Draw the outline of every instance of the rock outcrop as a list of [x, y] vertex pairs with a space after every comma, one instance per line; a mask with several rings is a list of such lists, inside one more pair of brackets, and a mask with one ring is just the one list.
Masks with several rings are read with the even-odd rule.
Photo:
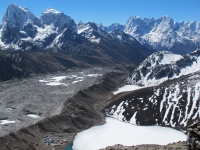
[[188, 140], [189, 146], [191, 150], [199, 150], [200, 148], [200, 121], [199, 121], [197, 122], [196, 122], [188, 127], [187, 132], [188, 130]]

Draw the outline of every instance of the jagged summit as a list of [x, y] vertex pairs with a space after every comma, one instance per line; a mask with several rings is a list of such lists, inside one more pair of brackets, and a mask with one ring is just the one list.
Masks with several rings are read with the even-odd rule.
[[80, 20], [79, 19], [76, 23], [77, 26], [83, 24], [85, 24]]
[[76, 30], [76, 26], [74, 21], [75, 20], [71, 19], [72, 18], [68, 16], [63, 13], [51, 8], [48, 8], [42, 12], [42, 16], [40, 18], [42, 24], [44, 25], [48, 25], [53, 24], [54, 26], [59, 28], [62, 29], [68, 26], [69, 26], [74, 29]]
[[[61, 12], [52, 8], [48, 8], [42, 12], [40, 19], [36, 18], [29, 9], [10, 3], [3, 19], [2, 25], [0, 25], [0, 46], [2, 49], [6, 49], [11, 46], [14, 49], [20, 49], [19, 43], [23, 44], [18, 41], [22, 40], [31, 41], [31, 45], [40, 45], [40, 47], [43, 47], [44, 43], [50, 43], [46, 45], [48, 45], [59, 35], [65, 30], [63, 29], [69, 28], [74, 31], [80, 33], [84, 32], [85, 37], [91, 39], [97, 43], [99, 43], [99, 38], [91, 38], [95, 34], [90, 34], [93, 30], [97, 30], [99, 29], [104, 31], [97, 31], [105, 37], [109, 34], [115, 30], [119, 30], [131, 36], [138, 41], [147, 48], [157, 50], [157, 51], [168, 50], [174, 53], [179, 54], [186, 54], [194, 50], [199, 43], [200, 39], [200, 23], [195, 21], [191, 22], [182, 21], [181, 23], [177, 22], [170, 17], [166, 15], [161, 17], [157, 19], [152, 18], [143, 18], [139, 16], [132, 15], [128, 20], [124, 26], [118, 23], [114, 23], [109, 26], [105, 26], [101, 23], [94, 25], [86, 23], [79, 22], [75, 23], [73, 19]], [[90, 28], [92, 30], [87, 30]], [[33, 43], [36, 41], [38, 43]]]
[[200, 32], [199, 23], [197, 22], [177, 22], [170, 17], [166, 15], [156, 19], [150, 19], [133, 16], [130, 17], [125, 25], [125, 27], [124, 32], [125, 32], [136, 38], [140, 43], [150, 48], [155, 49], [160, 51], [163, 50], [169, 50], [175, 53], [182, 54], [186, 54], [190, 52], [196, 48], [196, 42], [197, 44], [200, 40]]
[[5, 26], [8, 25], [10, 27], [14, 27], [20, 30], [23, 29], [24, 25], [29, 24], [27, 23], [31, 23], [35, 24], [39, 23], [39, 19], [36, 18], [29, 9], [25, 8], [22, 7], [12, 3], [11, 2], [8, 6], [6, 13], [4, 15], [2, 23], [4, 27]]

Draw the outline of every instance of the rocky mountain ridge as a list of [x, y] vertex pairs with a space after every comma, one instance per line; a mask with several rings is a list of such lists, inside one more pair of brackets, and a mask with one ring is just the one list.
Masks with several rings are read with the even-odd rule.
[[[96, 24], [91, 22], [84, 24], [80, 22], [76, 24], [73, 19], [63, 13], [51, 8], [47, 8], [39, 19], [34, 16], [31, 11], [27, 9], [17, 5], [11, 3], [8, 8], [4, 16], [3, 22], [0, 31], [0, 50], [16, 50], [39, 51], [52, 52], [67, 55], [92, 56], [97, 57], [118, 63], [129, 63], [138, 65], [138, 63], [142, 61], [149, 55], [155, 51], [150, 50], [143, 46], [132, 37], [125, 40], [118, 38], [112, 36], [115, 34], [110, 35], [104, 31], [98, 28]], [[122, 36], [127, 36], [124, 32]], [[127, 45], [127, 41], [132, 44]]]
[[167, 80], [172, 79], [195, 72], [200, 70], [199, 66], [200, 64], [200, 49], [197, 49], [197, 50], [186, 55], [182, 55], [174, 54], [170, 52], [166, 51], [156, 52], [154, 53], [144, 60], [134, 72], [131, 77], [126, 78], [126, 83], [129, 84], [136, 84], [142, 86], [154, 86], [159, 84]]
[[[137, 39], [140, 43], [152, 49], [155, 49], [159, 51], [163, 50], [167, 50], [173, 52], [177, 54], [186, 54], [193, 51], [200, 43], [199, 44], [200, 38], [199, 39], [200, 31], [200, 23], [196, 21], [188, 22], [187, 21], [177, 22], [168, 16], [161, 16], [163, 17], [157, 19], [151, 18], [144, 18], [137, 16], [132, 15], [128, 20], [124, 26], [119, 24], [117, 28], [132, 36]], [[112, 32], [106, 28], [112, 29], [113, 28], [103, 26], [103, 28], [101, 24], [100, 28], [107, 32]]]
[[[121, 25], [118, 23], [114, 23], [108, 27], [98, 24], [90, 22], [84, 23], [80, 21], [76, 23], [68, 16], [63, 13], [51, 8], [47, 8], [46, 10], [42, 12], [42, 15], [39, 19], [32, 14], [31, 11], [26, 8], [11, 3], [8, 8], [4, 16], [2, 24], [0, 27], [0, 49], [29, 50], [45, 49], [47, 50], [56, 52], [64, 50], [63, 45], [71, 51], [76, 51], [80, 50], [80, 46], [77, 45], [77, 43], [83, 45], [85, 42], [84, 38], [90, 41], [91, 46], [95, 43], [101, 45], [101, 38], [96, 38], [96, 32], [93, 33], [92, 30], [96, 30], [100, 31], [101, 35], [112, 41], [119, 37], [110, 38], [110, 34], [115, 30], [119, 30], [126, 33], [134, 38], [142, 44], [150, 49], [161, 50], [168, 50], [176, 53], [182, 54], [186, 54], [194, 50], [199, 44], [200, 27], [200, 23], [195, 21], [189, 22], [184, 21], [179, 23], [175, 21], [171, 18], [167, 16], [162, 17], [157, 19], [151, 18], [142, 18], [138, 16], [131, 16], [125, 25]], [[67, 35], [68, 38], [60, 39], [63, 34]], [[82, 38], [77, 39], [77, 35], [74, 34], [81, 34]]]
[[125, 92], [121, 94], [115, 96], [109, 100], [109, 104], [105, 106], [104, 111], [107, 115], [118, 119], [122, 121], [137, 125], [156, 125], [167, 126], [175, 128], [179, 130], [186, 130], [188, 126], [194, 122], [199, 120], [200, 108], [199, 110], [200, 97], [199, 92], [200, 94], [200, 81], [199, 72], [198, 72], [184, 76], [165, 82], [157, 86], [149, 87], [144, 88], [129, 92]]
[[111, 99], [106, 102], [103, 111], [106, 115], [116, 118], [122, 121], [137, 125], [156, 125], [167, 126], [175, 128], [179, 130], [186, 130], [188, 126], [194, 122], [199, 121], [200, 117], [200, 110], [199, 106], [200, 102], [200, 78], [199, 57], [200, 52], [197, 48], [197, 50], [187, 55], [183, 56], [175, 54], [165, 51], [155, 53], [148, 57], [134, 72], [132, 76], [126, 79], [127, 83], [135, 85], [139, 85], [143, 87], [142, 88], [128, 92], [121, 93], [115, 96]]

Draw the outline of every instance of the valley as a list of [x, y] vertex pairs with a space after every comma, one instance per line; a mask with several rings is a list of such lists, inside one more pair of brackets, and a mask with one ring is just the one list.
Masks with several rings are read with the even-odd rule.
[[[180, 149], [187, 150], [191, 147], [195, 147], [195, 150], [200, 149], [200, 93], [200, 22], [194, 21], [186, 21], [178, 22], [166, 15], [159, 18], [144, 18], [132, 15], [124, 25], [115, 22], [109, 26], [94, 22], [75, 22], [74, 19], [64, 13], [52, 8], [44, 9], [39, 18], [25, 7], [10, 3], [6, 10], [0, 26], [0, 150], [95, 150], [100, 149], [121, 150], [125, 149], [129, 150], [136, 149], [143, 150], [152, 149]], [[186, 136], [187, 132], [191, 136]]]
[[41, 120], [53, 116], [60, 114], [60, 113], [63, 108], [63, 103], [69, 98], [79, 91], [91, 86], [96, 83], [101, 76], [111, 71], [113, 69], [97, 67], [96, 68], [80, 69], [68, 70], [64, 72], [50, 74], [44, 75], [34, 75], [25, 79], [13, 80], [1, 83], [0, 88], [0, 99], [1, 103], [0, 108], [0, 120], [4, 121], [5, 120], [14, 121], [11, 123], [5, 123], [1, 125], [0, 136], [2, 136], [13, 132], [36, 123]]
[[[62, 149], [72, 142], [77, 132], [81, 131], [95, 125], [104, 124], [104, 115], [100, 111], [102, 106], [102, 102], [111, 97], [112, 97], [112, 91], [122, 84], [124, 72], [111, 69], [101, 68], [93, 68], [95, 69], [81, 70], [63, 73], [32, 77], [11, 83], [9, 84], [10, 81], [4, 82], [2, 88], [6, 86], [2, 93], [7, 90], [15, 91], [15, 94], [18, 101], [13, 101], [8, 105], [7, 101], [3, 101], [6, 103], [1, 103], [1, 115], [8, 117], [3, 119], [16, 121], [15, 123], [5, 124], [1, 124], [1, 134], [0, 141], [1, 149], [30, 149], [42, 149], [47, 150], [53, 148], [58, 149]], [[54, 139], [60, 139], [61, 141], [56, 144], [48, 145], [41, 140], [47, 135]], [[69, 83], [75, 83], [68, 86], [62, 84], [62, 83], [66, 84], [70, 81], [62, 76], [68, 76], [75, 78]], [[19, 89], [15, 86], [21, 86], [21, 88], [25, 88], [23, 93], [16, 94]], [[40, 94], [43, 98], [30, 94], [34, 92]], [[55, 81], [62, 78], [59, 83], [62, 85], [58, 85]], [[80, 77], [84, 77], [84, 80], [80, 82]], [[64, 143], [61, 139], [67, 139]], [[21, 82], [27, 84], [17, 84]]]

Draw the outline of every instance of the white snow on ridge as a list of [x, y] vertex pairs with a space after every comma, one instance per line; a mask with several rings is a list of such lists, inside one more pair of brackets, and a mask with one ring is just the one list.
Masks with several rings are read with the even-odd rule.
[[196, 72], [200, 70], [200, 57], [198, 57], [195, 62], [194, 60], [191, 66], [186, 66], [185, 68], [181, 68], [181, 71], [178, 77], [183, 75], [187, 75], [187, 74]]
[[193, 51], [195, 52], [189, 54], [184, 57], [181, 55], [174, 54], [170, 52], [166, 51], [162, 51], [160, 52], [156, 52], [148, 57], [148, 58], [143, 61], [135, 71], [132, 76], [133, 77], [127, 78], [127, 79], [126, 83], [135, 85], [134, 84], [146, 86], [155, 86], [169, 79], [172, 79], [177, 78], [183, 75], [185, 75], [196, 72], [200, 70], [200, 59], [199, 52], [197, 51]]
[[[137, 145], [142, 144], [154, 144], [165, 145], [169, 143], [181, 141], [185, 141], [187, 136], [183, 133], [179, 131], [170, 128], [157, 126], [137, 126], [122, 122], [117, 120], [113, 118], [106, 118], [106, 123], [103, 125], [93, 127], [78, 133], [75, 138], [74, 142], [73, 143], [73, 149], [76, 150], [97, 150], [101, 148], [104, 148], [111, 145], [120, 144], [127, 146]], [[149, 136], [144, 136], [147, 135]], [[162, 136], [165, 135], [164, 137]], [[162, 137], [164, 138], [159, 138]]]
[[129, 123], [135, 125], [137, 125], [136, 120], [136, 116], [137, 112], [136, 111], [130, 120]]
[[57, 30], [53, 24], [49, 25], [44, 25], [44, 28], [40, 28], [36, 26], [34, 27], [36, 27], [38, 32], [34, 39], [33, 39], [35, 42], [40, 41], [44, 41], [45, 39], [46, 38], [50, 36], [52, 34], [57, 34], [58, 33]]
[[80, 34], [83, 32], [87, 31], [90, 27], [88, 27], [84, 28], [78, 29], [77, 33]]
[[91, 39], [93, 38], [89, 39], [87, 39], [94, 43], [100, 43], [100, 38], [96, 39]]
[[122, 87], [117, 90], [118, 91], [113, 92], [114, 96], [115, 95], [122, 92], [132, 91], [142, 88], [144, 88], [136, 85], [126, 85]]
[[183, 56], [176, 54], [165, 54], [163, 58], [160, 63], [161, 64], [171, 64], [181, 59], [182, 57], [183, 59]]

